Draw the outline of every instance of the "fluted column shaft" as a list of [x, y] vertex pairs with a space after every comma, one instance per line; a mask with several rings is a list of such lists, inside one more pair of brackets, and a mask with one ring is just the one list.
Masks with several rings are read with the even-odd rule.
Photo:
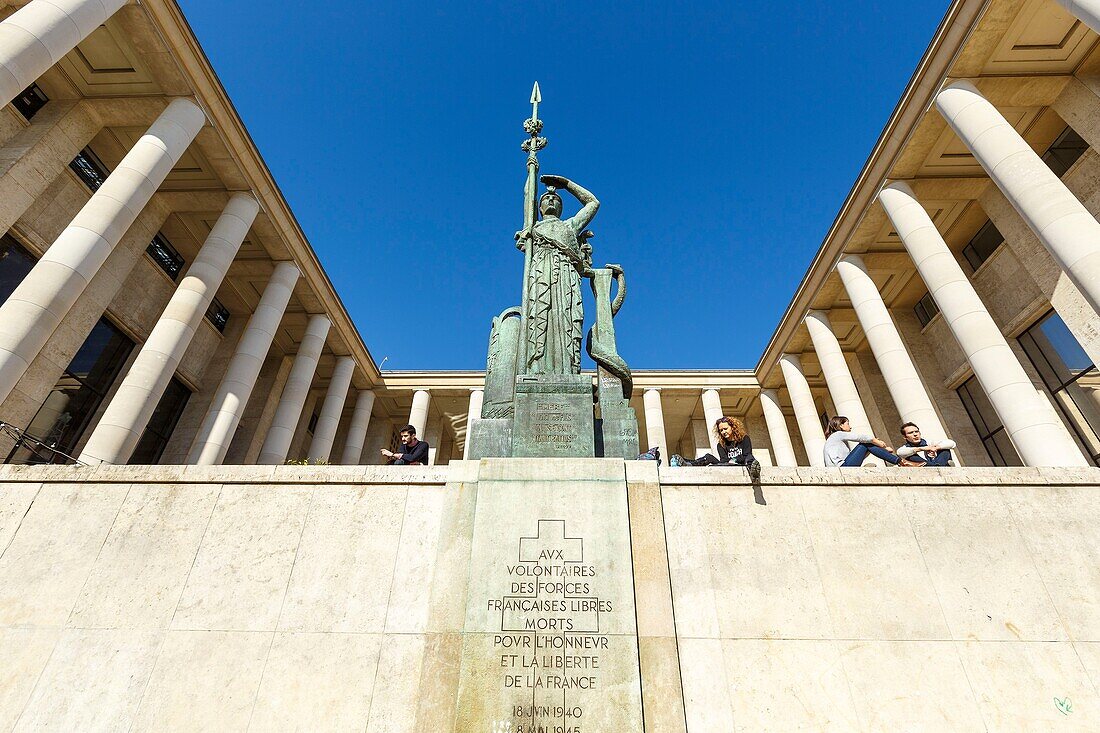
[[809, 465], [815, 467], [824, 466], [824, 450], [825, 438], [810, 388], [804, 374], [799, 356], [786, 354], [780, 357], [779, 362], [790, 397]]
[[1023, 138], [989, 101], [984, 98], [973, 84], [964, 80], [949, 85], [936, 96], [936, 106], [952, 128], [1074, 283], [1096, 312], [1100, 312], [1100, 223], [1051, 170]]
[[127, 0], [33, 0], [0, 23], [0, 105], [6, 105], [56, 63], [125, 4]]
[[763, 389], [761, 393], [761, 403], [771, 443], [773, 455], [777, 466], [786, 467], [797, 467], [797, 460], [777, 392], [772, 389]]
[[258, 464], [280, 464], [285, 462], [315, 374], [318, 360], [323, 349], [331, 323], [325, 315], [314, 315], [310, 319], [296, 355], [272, 422], [257, 460]]
[[336, 434], [355, 369], [355, 359], [350, 356], [342, 356], [337, 359], [326, 395], [314, 429], [314, 434], [310, 445], [308, 457], [311, 463], [329, 462]]
[[467, 424], [465, 436], [463, 458], [467, 459], [469, 455], [473, 431], [473, 425], [476, 421], [481, 419], [482, 410], [484, 398], [484, 390], [480, 389], [472, 389], [470, 394]]
[[415, 428], [418, 439], [426, 439], [426, 429], [428, 413], [430, 406], [431, 399], [430, 392], [426, 390], [417, 390], [413, 396], [412, 405], [409, 418], [409, 423]]
[[300, 276], [300, 271], [293, 262], [285, 261], [277, 265], [266, 286], [256, 309], [249, 320], [196, 436], [186, 460], [188, 464], [217, 465], [223, 461], [242, 417], [271, 344], [288, 304], [295, 284]]
[[847, 416], [854, 432], [872, 434], [871, 425], [839, 343], [826, 313], [819, 311], [810, 311], [804, 321], [810, 334], [837, 415]]
[[1065, 8], [1076, 17], [1082, 21], [1093, 30], [1100, 34], [1100, 0], [1056, 0]]
[[376, 395], [372, 390], [366, 390], [359, 390], [353, 413], [349, 426], [341, 461], [342, 465], [359, 465], [361, 461]]
[[646, 449], [655, 447], [659, 448], [662, 462], [666, 466], [670, 457], [668, 449], [661, 397], [659, 389], [646, 389], [643, 395], [643, 399], [646, 431]]
[[885, 187], [880, 194], [880, 201], [938, 306], [943, 317], [960, 345], [978, 380], [1002, 422], [1014, 446], [1028, 466], [1086, 466], [1085, 458], [1050, 405], [1040, 397], [1015, 355], [928, 215], [907, 184], [896, 182]]
[[46, 343], [115, 247], [202, 127], [205, 119], [202, 110], [191, 100], [175, 99], [130, 151], [0, 308], [0, 404], [8, 397], [34, 358]]
[[701, 398], [710, 449], [717, 456], [717, 438], [714, 427], [717, 420], [724, 416], [719, 390], [714, 389], [703, 390]]
[[102, 463], [121, 464], [128, 461], [203, 319], [208, 308], [259, 211], [257, 200], [249, 194], [239, 193], [231, 198], [138, 354], [81, 453], [80, 460], [88, 464]]
[[863, 261], [859, 256], [849, 255], [840, 260], [837, 269], [895, 405], [904, 421], [912, 421], [922, 428], [923, 433], [935, 439], [948, 437], [930, 398], [882, 298]]

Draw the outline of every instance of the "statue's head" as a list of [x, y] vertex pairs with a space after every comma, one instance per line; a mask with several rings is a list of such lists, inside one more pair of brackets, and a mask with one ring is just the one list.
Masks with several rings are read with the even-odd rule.
[[541, 213], [544, 217], [549, 216], [560, 217], [563, 210], [563, 203], [561, 197], [556, 193], [556, 189], [549, 186], [547, 190], [540, 199], [539, 208]]

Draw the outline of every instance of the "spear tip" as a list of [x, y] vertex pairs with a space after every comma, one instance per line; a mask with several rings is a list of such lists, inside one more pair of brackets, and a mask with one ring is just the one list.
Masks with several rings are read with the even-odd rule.
[[530, 103], [534, 104], [542, 102], [541, 93], [538, 81], [535, 81], [533, 87], [531, 95]]

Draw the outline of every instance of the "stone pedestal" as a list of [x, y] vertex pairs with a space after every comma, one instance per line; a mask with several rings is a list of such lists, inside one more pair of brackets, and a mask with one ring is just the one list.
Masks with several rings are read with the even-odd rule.
[[596, 455], [603, 457], [618, 457], [626, 459], [635, 459], [640, 452], [639, 430], [635, 412], [627, 400], [623, 398], [623, 386], [621, 380], [600, 367], [597, 372], [598, 378], [598, 392], [601, 417], [596, 426]]
[[642, 732], [641, 689], [626, 477], [622, 460], [507, 459], [481, 462], [472, 535], [466, 612], [463, 630], [456, 730], [531, 733], [539, 731], [593, 731]]
[[507, 457], [511, 455], [513, 418], [480, 418], [472, 423], [469, 454], [465, 456], [465, 460], [474, 460], [490, 457]]
[[512, 455], [519, 457], [595, 457], [594, 422], [594, 405], [591, 377], [584, 375], [522, 375], [516, 378], [515, 401], [515, 419], [512, 435]]

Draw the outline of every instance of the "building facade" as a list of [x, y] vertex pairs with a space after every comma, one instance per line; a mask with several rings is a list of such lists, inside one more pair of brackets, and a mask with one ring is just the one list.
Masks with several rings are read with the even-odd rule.
[[[0, 5], [0, 88], [7, 103], [0, 116], [0, 421], [11, 427], [0, 439], [3, 461], [135, 464], [375, 463], [405, 422], [415, 424], [440, 465], [463, 457], [470, 416], [480, 414], [481, 372], [380, 372], [173, 0], [34, 0]], [[724, 413], [744, 419], [765, 466], [820, 465], [823, 417], [845, 413], [855, 426], [897, 443], [902, 421], [918, 422], [927, 436], [952, 438], [962, 466], [1096, 465], [1100, 460], [1100, 222], [1100, 26], [1097, 0], [956, 0], [943, 22], [758, 363], [751, 369], [720, 371], [640, 371], [633, 400], [646, 446], [691, 456], [714, 450], [710, 425]]]

